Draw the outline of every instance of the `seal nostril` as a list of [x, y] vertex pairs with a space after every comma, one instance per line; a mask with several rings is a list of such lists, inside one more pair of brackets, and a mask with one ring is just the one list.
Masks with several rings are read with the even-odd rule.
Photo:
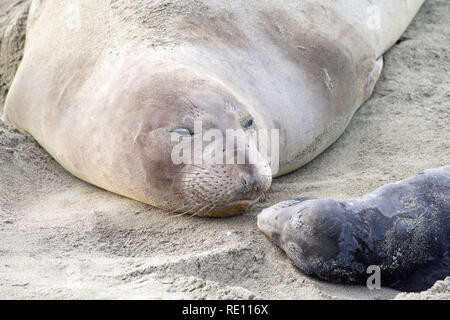
[[238, 187], [238, 192], [242, 194], [245, 194], [249, 192], [249, 189], [250, 185], [247, 179], [245, 178], [241, 178], [240, 181], [240, 183]]
[[266, 188], [266, 183], [263, 176], [256, 172], [253, 172], [240, 177], [239, 183], [236, 186], [236, 190], [240, 195], [240, 196], [253, 198], [260, 195], [262, 191]]

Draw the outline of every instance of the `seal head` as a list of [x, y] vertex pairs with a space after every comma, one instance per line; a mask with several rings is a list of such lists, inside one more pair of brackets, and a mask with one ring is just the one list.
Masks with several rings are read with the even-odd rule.
[[[128, 165], [127, 174], [122, 177], [131, 177], [127, 184], [122, 180], [116, 191], [134, 188], [127, 194], [135, 194], [138, 200], [154, 205], [174, 213], [217, 217], [230, 216], [241, 213], [261, 197], [271, 184], [272, 173], [268, 160], [258, 152], [255, 137], [257, 130], [264, 126], [257, 116], [250, 114], [246, 105], [219, 81], [184, 67], [174, 69], [166, 64], [159, 62], [157, 72], [156, 66], [142, 58], [133, 65], [127, 60], [113, 77], [103, 96], [96, 103], [111, 104], [111, 108], [128, 114], [113, 116], [114, 127], [122, 131], [112, 144], [122, 144], [117, 157], [123, 159], [120, 165]], [[134, 168], [138, 168], [142, 174], [132, 174]], [[115, 167], [114, 172], [120, 171], [121, 167]]]

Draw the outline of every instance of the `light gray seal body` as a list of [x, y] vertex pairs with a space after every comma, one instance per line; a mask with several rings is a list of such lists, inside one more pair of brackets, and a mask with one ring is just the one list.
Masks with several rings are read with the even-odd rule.
[[[204, 0], [131, 0], [33, 0], [28, 18], [24, 55], [9, 92], [2, 118], [5, 122], [31, 134], [63, 167], [81, 179], [105, 189], [170, 211], [207, 216], [228, 216], [242, 213], [268, 189], [272, 178], [292, 171], [309, 162], [333, 143], [343, 133], [354, 113], [371, 95], [382, 68], [382, 54], [398, 40], [422, 4], [424, 0], [261, 0]], [[279, 164], [274, 169], [268, 168], [266, 159], [247, 165], [211, 165], [207, 163], [195, 166], [174, 163], [170, 157], [175, 144], [171, 139], [173, 132], [182, 132], [191, 140], [195, 121], [202, 121], [204, 131], [215, 129], [225, 134], [227, 129], [242, 130], [250, 137], [250, 131], [279, 131]], [[212, 144], [204, 141], [204, 150]]]

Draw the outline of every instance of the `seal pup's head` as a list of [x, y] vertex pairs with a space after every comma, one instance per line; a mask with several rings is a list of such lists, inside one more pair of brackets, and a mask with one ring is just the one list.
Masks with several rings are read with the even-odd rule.
[[307, 198], [300, 198], [285, 201], [263, 210], [258, 216], [258, 227], [265, 235], [286, 252], [287, 255], [293, 260], [294, 264], [306, 273], [315, 275], [325, 278], [329, 277], [331, 273], [329, 268], [333, 267], [333, 261], [342, 257], [340, 242], [347, 240], [342, 238], [343, 232], [348, 219], [338, 201], [330, 199], [320, 199], [310, 200]]

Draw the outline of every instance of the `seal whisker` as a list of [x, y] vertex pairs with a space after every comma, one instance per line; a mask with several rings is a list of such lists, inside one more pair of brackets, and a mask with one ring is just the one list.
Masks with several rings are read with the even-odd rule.
[[215, 204], [214, 206], [213, 204], [213, 208], [212, 206], [208, 212], [207, 212], [205, 216], [206, 216], [212, 212], [217, 206], [217, 204]]
[[[206, 203], [210, 202], [199, 195], [198, 190], [195, 186], [186, 186], [185, 188], [181, 188], [176, 194], [183, 193], [190, 190], [193, 192], [192, 194], [199, 198], [202, 201]], [[204, 190], [202, 191], [206, 191], [208, 190]], [[198, 192], [195, 192], [196, 191]]]
[[[195, 198], [195, 195], [191, 194], [187, 194], [184, 192], [183, 192], [178, 195], [172, 198], [168, 198], [165, 200], [159, 203], [161, 205], [164, 201], [164, 204], [169, 205], [175, 205], [179, 204], [180, 201], [187, 199], [187, 200], [191, 200]], [[173, 195], [169, 196], [172, 197], [172, 196]]]
[[195, 211], [195, 207], [193, 207], [193, 208], [189, 210], [184, 212], [177, 215], [175, 216], [179, 216], [177, 217], [182, 216], [183, 216], [193, 211], [194, 209]]
[[211, 206], [213, 204], [209, 204], [203, 207], [199, 210], [193, 214], [192, 213], [191, 218], [196, 216], [201, 212]]
[[[185, 207], [194, 202], [195, 205], [195, 201], [198, 200], [196, 196], [194, 195], [187, 195], [181, 198], [182, 199], [176, 200], [176, 201], [174, 205], [180, 205], [180, 204], [184, 205], [179, 208], [172, 211], [171, 213], [179, 210], [184, 207]], [[183, 201], [184, 199], [184, 203], [179, 203]]]
[[198, 175], [202, 173], [198, 172], [193, 171], [195, 172], [193, 172], [179, 171], [173, 174], [178, 175], [183, 174]]
[[195, 197], [194, 195], [186, 194], [177, 197], [173, 199], [170, 199], [166, 201], [166, 204], [176, 205], [180, 204], [180, 202], [184, 200], [186, 201], [190, 201], [195, 199]]
[[168, 213], [169, 215], [172, 214], [176, 213], [177, 212], [182, 209], [187, 208], [191, 208], [193, 207], [186, 204], [184, 204], [184, 205], [178, 208], [173, 210]]
[[186, 187], [179, 189], [179, 191], [173, 193], [166, 198], [167, 199], [168, 199], [173, 196], [176, 195], [183, 194], [187, 193], [185, 192], [191, 189], [195, 189], [194, 188], [193, 186], [186, 186]]
[[198, 166], [198, 165], [193, 164], [189, 164], [189, 165], [202, 170], [203, 171], [204, 171], [209, 174], [210, 173], [206, 168]]

